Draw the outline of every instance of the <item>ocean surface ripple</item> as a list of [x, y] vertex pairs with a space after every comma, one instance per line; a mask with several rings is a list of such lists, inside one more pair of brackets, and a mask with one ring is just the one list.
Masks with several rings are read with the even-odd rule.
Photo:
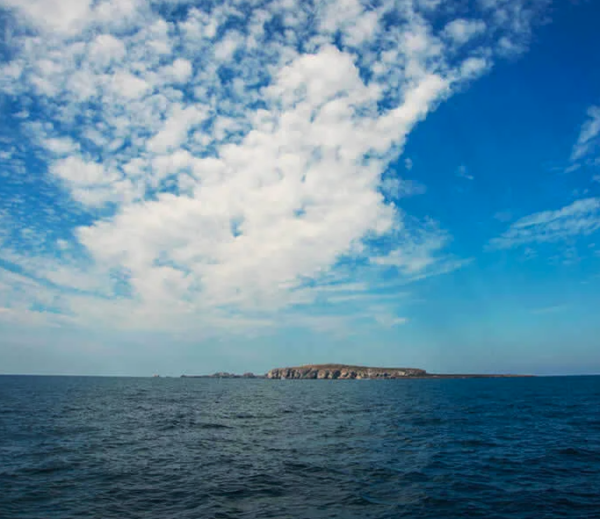
[[478, 518], [600, 518], [600, 377], [558, 377], [523, 379], [350, 381], [170, 379], [1, 376], [0, 381], [0, 517], [4, 519], [109, 518], [179, 519], [194, 518]]

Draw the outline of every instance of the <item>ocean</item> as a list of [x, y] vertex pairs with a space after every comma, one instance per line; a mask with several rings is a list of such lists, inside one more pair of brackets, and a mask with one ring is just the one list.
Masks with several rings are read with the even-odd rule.
[[192, 518], [409, 518], [413, 519], [484, 518], [600, 518], [600, 377], [558, 377], [509, 379], [332, 381], [0, 376], [0, 519], [99, 518], [181, 519]]

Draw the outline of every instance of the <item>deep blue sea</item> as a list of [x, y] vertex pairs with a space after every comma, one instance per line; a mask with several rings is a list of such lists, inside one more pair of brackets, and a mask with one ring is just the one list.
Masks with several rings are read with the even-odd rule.
[[188, 518], [529, 518], [600, 518], [600, 377], [579, 377], [516, 379], [350, 381], [169, 379], [0, 376], [0, 519], [93, 518], [183, 519]]

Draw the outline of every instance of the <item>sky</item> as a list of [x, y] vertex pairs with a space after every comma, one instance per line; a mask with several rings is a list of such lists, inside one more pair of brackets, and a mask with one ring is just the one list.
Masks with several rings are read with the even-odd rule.
[[304, 0], [189, 2], [182, 0], [0, 0], [0, 373], [171, 376], [227, 371], [262, 373], [275, 366], [330, 362], [423, 368], [431, 372], [567, 374], [600, 373], [600, 66], [599, 3], [585, 0]]

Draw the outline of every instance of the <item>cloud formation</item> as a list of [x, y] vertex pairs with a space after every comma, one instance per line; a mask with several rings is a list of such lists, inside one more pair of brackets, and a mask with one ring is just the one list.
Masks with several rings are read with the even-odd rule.
[[587, 118], [581, 128], [577, 141], [573, 147], [571, 155], [571, 160], [572, 162], [580, 160], [595, 151], [600, 143], [600, 106], [591, 106], [587, 112]]
[[[600, 229], [600, 199], [593, 197], [579, 199], [559, 209], [543, 211], [527, 216], [515, 222], [500, 236], [491, 240], [487, 245], [487, 249], [508, 249], [525, 245], [558, 242], [592, 234]], [[587, 111], [587, 117], [580, 129], [578, 137], [572, 149], [570, 159], [571, 164], [564, 172], [569, 173], [577, 170], [585, 164], [592, 166], [600, 164], [600, 160], [597, 156], [598, 145], [600, 144], [600, 106], [591, 106]], [[587, 196], [589, 189], [577, 189], [572, 192], [573, 197]], [[493, 216], [500, 221], [510, 221], [511, 215], [505, 216], [503, 211]], [[592, 183], [598, 179], [598, 175], [592, 175]], [[571, 255], [572, 251], [567, 250], [566, 255]]]
[[[444, 251], [451, 240], [437, 225], [407, 217], [400, 205], [402, 197], [426, 192], [424, 186], [387, 171], [398, 157], [411, 130], [451, 94], [490, 69], [496, 57], [525, 48], [534, 15], [546, 2], [480, 1], [480, 12], [456, 14], [451, 2], [381, 2], [375, 6], [355, 0], [300, 2], [278, 0], [262, 5], [235, 1], [200, 7], [188, 2], [1, 0], [13, 30], [5, 51], [12, 57], [1, 65], [0, 87], [15, 109], [8, 116], [22, 142], [6, 144], [31, 156], [22, 165], [47, 199], [48, 219], [38, 218], [35, 225], [10, 210], [4, 225], [2, 261], [12, 271], [33, 281], [53, 296], [50, 304], [17, 297], [7, 288], [3, 315], [51, 308], [53, 315], [85, 324], [98, 322], [141, 327], [271, 325], [265, 316], [319, 301], [313, 287], [349, 283], [358, 272], [370, 281], [392, 268], [401, 283], [456, 269], [465, 263]], [[402, 324], [404, 317], [383, 318], [383, 322]], [[9, 276], [3, 281], [13, 287], [23, 282]], [[369, 292], [369, 285], [348, 295]], [[441, 27], [432, 20], [448, 19]]]
[[557, 210], [539, 212], [520, 219], [515, 222], [500, 236], [490, 241], [489, 246], [493, 249], [507, 249], [533, 243], [541, 243], [556, 242], [583, 235], [589, 235], [600, 230], [600, 198], [588, 198], [575, 201], [569, 205]]

